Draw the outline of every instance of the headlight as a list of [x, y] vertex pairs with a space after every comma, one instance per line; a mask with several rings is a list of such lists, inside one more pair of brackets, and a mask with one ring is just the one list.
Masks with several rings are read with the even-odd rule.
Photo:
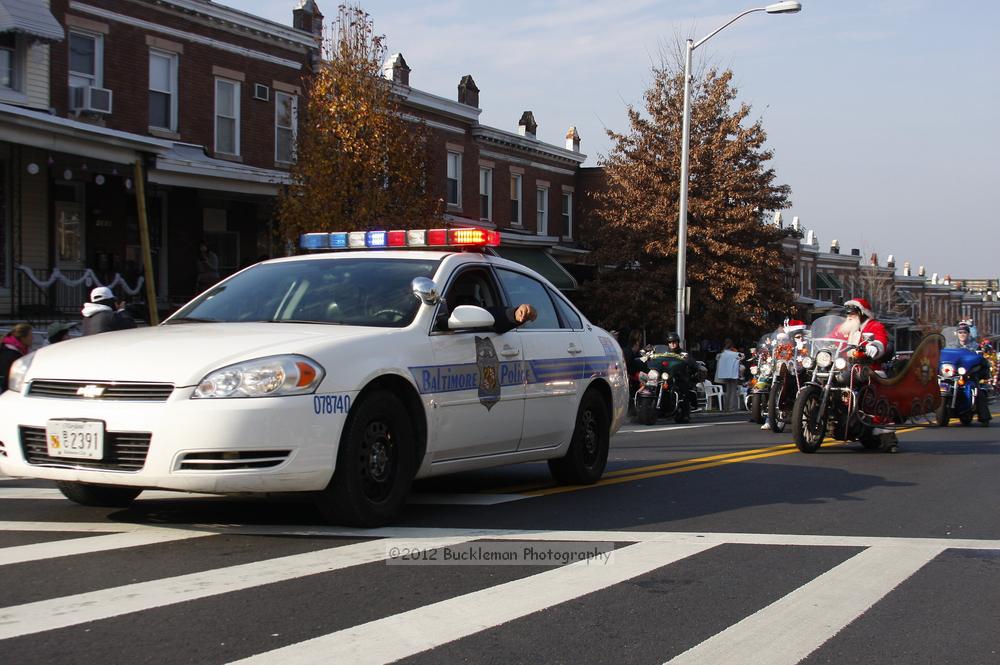
[[757, 366], [752, 366], [750, 369], [750, 373], [755, 376], [758, 372], [758, 370]]
[[657, 370], [653, 369], [648, 372], [647, 375], [648, 380], [653, 381], [657, 381], [659, 378], [659, 373]]
[[236, 364], [213, 371], [201, 379], [191, 398], [234, 398], [283, 396], [313, 393], [325, 375], [323, 368], [309, 358], [295, 355], [283, 355], [267, 357]]
[[834, 367], [838, 370], [842, 370], [846, 368], [848, 364], [846, 359], [842, 357], [838, 357], [834, 362]]
[[964, 367], [959, 367], [957, 371], [960, 376], [964, 376], [967, 372], [967, 369]]
[[941, 372], [942, 376], [947, 377], [952, 377], [955, 372], [955, 367], [951, 364], [941, 364]]
[[801, 364], [804, 369], [808, 369], [812, 368], [813, 364], [813, 359], [809, 357], [805, 357], [801, 359]]
[[766, 375], [770, 374], [772, 370], [772, 366], [768, 363], [765, 363], [760, 366], [760, 372], [762, 375]]
[[19, 358], [11, 365], [8, 376], [7, 389], [16, 392], [22, 392], [24, 387], [24, 378], [33, 360], [34, 351]]
[[820, 351], [816, 357], [816, 362], [818, 366], [823, 369], [829, 367], [833, 359], [831, 353], [827, 351]]

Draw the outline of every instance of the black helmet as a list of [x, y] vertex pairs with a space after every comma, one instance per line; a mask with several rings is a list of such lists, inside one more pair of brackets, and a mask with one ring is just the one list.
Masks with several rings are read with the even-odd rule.
[[668, 344], [672, 342], [680, 343], [680, 337], [676, 332], [672, 332], [667, 335], [666, 340]]

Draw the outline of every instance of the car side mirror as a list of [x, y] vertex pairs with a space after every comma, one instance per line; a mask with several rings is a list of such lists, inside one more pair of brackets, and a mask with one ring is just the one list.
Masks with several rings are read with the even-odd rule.
[[452, 330], [483, 329], [493, 328], [495, 324], [495, 320], [492, 314], [485, 309], [474, 305], [459, 305], [453, 310], [448, 320], [448, 328]]
[[413, 294], [425, 304], [432, 305], [436, 305], [441, 299], [436, 283], [432, 280], [426, 277], [416, 277], [411, 282], [411, 287]]

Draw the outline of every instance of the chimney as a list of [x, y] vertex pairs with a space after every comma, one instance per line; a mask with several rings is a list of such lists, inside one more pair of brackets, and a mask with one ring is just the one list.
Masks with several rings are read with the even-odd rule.
[[887, 267], [891, 268], [895, 268], [895, 264], [894, 255], [889, 255], [887, 261]]
[[782, 215], [783, 214], [779, 211], [775, 213], [773, 223], [779, 230], [783, 227]]
[[795, 231], [799, 232], [802, 230], [798, 216], [793, 216], [791, 228]]
[[531, 111], [525, 111], [520, 118], [518, 125], [518, 134], [534, 139], [536, 136], [537, 125]]
[[409, 86], [409, 76], [411, 71], [401, 53], [396, 53], [389, 58], [383, 67], [383, 75], [394, 83], [404, 86]]
[[475, 108], [479, 108], [479, 89], [476, 85], [471, 75], [464, 75], [461, 79], [458, 85], [458, 102]]
[[922, 277], [926, 277], [925, 267], [921, 265], [918, 269], [918, 276]]
[[293, 27], [312, 34], [318, 47], [322, 47], [323, 35], [323, 15], [316, 5], [315, 0], [300, 0], [298, 8], [293, 10]]
[[908, 277], [911, 276], [911, 265], [909, 261], [905, 261], [904, 264], [903, 271], [903, 275]]
[[831, 243], [830, 249], [830, 253], [835, 254], [840, 254], [840, 248], [839, 241], [835, 238]]
[[951, 277], [950, 274], [946, 274], [944, 277], [943, 283], [946, 285], [950, 285], [951, 281]]
[[931, 283], [936, 285], [937, 283], [938, 285], [938, 273], [933, 273], [931, 277]]
[[851, 255], [860, 257], [860, 249], [856, 248], [852, 248], [851, 251]]
[[581, 140], [579, 135], [575, 126], [569, 128], [565, 137], [566, 141], [566, 149], [578, 153], [580, 152], [580, 146]]
[[814, 230], [809, 230], [806, 235], [806, 244], [810, 246], [817, 246], [818, 244], [816, 234]]

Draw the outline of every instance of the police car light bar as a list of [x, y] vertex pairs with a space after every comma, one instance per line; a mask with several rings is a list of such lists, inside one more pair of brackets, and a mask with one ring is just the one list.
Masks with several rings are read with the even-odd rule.
[[300, 235], [300, 248], [308, 250], [360, 249], [407, 247], [435, 248], [444, 247], [473, 247], [500, 246], [500, 235], [499, 231], [476, 228], [456, 228], [450, 229], [368, 231], [318, 233], [308, 233]]

